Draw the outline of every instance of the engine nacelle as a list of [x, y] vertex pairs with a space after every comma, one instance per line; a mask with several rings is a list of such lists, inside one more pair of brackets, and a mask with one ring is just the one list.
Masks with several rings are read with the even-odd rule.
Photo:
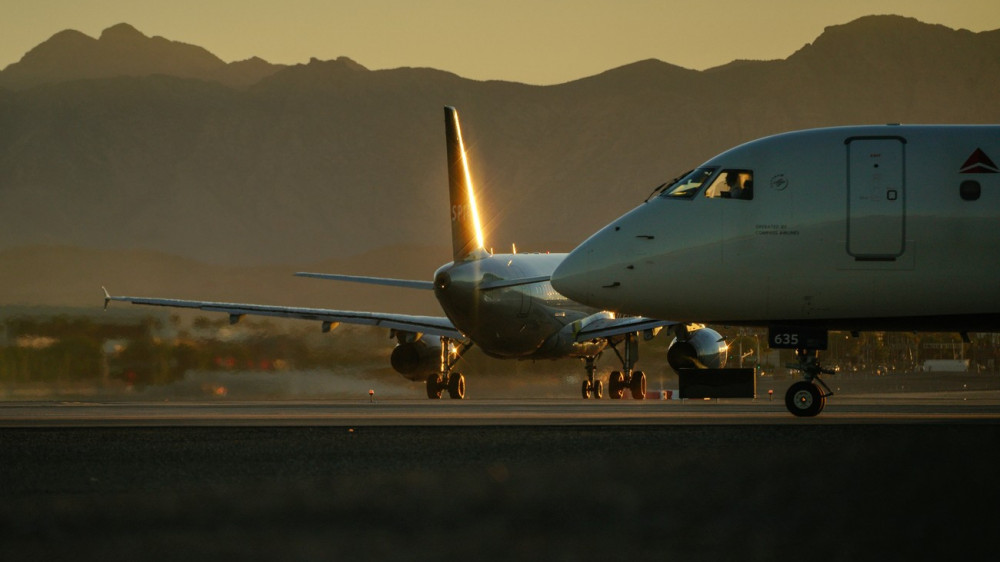
[[716, 331], [706, 327], [702, 327], [687, 332], [687, 337], [677, 337], [671, 343], [667, 352], [667, 359], [670, 366], [676, 371], [680, 369], [705, 368], [724, 368], [728, 354], [728, 347], [722, 336]]
[[398, 344], [393, 350], [390, 359], [392, 368], [408, 379], [414, 381], [424, 381], [428, 375], [438, 372], [440, 362], [441, 346], [435, 343], [429, 344], [422, 339], [416, 341]]

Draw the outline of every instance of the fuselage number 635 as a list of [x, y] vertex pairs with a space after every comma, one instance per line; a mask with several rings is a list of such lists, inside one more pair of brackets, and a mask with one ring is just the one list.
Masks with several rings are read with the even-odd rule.
[[769, 346], [773, 349], [800, 349], [823, 350], [827, 349], [828, 341], [828, 335], [826, 329], [811, 327], [779, 326], [770, 326], [769, 331]]

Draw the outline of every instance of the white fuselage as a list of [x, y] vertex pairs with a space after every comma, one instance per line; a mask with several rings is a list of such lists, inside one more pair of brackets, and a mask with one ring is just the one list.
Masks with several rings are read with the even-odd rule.
[[[681, 321], [748, 323], [814, 322], [847, 328], [866, 320], [887, 330], [911, 320], [945, 321], [941, 329], [951, 329], [953, 320], [973, 331], [1000, 318], [1000, 177], [994, 162], [1000, 161], [1000, 126], [865, 126], [807, 130], [763, 138], [726, 151], [700, 166], [706, 180], [694, 193], [671, 194], [670, 188], [624, 215], [584, 242], [557, 268], [551, 283], [563, 294], [575, 300], [609, 310]], [[720, 197], [715, 191], [725, 173], [741, 177], [753, 198]]]

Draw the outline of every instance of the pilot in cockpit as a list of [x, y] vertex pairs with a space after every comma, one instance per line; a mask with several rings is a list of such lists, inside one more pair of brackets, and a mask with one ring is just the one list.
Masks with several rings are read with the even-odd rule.
[[743, 199], [743, 188], [740, 179], [740, 174], [736, 172], [729, 172], [726, 176], [726, 182], [728, 189], [728, 198], [737, 199]]
[[728, 198], [735, 199], [753, 199], [752, 188], [752, 179], [748, 178], [749, 174], [746, 174], [734, 171], [729, 171], [726, 176], [726, 182], [728, 189]]
[[717, 175], [711, 185], [705, 193], [708, 198], [737, 199], [748, 200], [753, 199], [753, 173], [749, 170], [724, 170]]

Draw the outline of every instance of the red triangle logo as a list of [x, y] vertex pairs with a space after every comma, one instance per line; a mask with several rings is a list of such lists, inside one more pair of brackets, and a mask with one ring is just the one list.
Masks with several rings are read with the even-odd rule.
[[1000, 173], [1000, 169], [996, 165], [985, 153], [981, 148], [977, 148], [974, 153], [970, 156], [962, 166], [959, 172], [964, 174], [979, 173]]

